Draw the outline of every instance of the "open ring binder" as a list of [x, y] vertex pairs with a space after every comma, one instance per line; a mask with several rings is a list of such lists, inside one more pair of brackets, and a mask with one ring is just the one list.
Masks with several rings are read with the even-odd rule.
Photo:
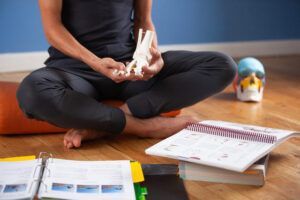
[[53, 158], [51, 153], [42, 152], [36, 159], [27, 160], [20, 162], [6, 162], [0, 163], [0, 169], [2, 181], [0, 185], [0, 199], [13, 199], [17, 200], [28, 199], [34, 199], [35, 195], [39, 199], [111, 199], [125, 199], [124, 196], [129, 200], [134, 199], [135, 195], [132, 173], [132, 167], [129, 160], [109, 161], [83, 161], [59, 159]]

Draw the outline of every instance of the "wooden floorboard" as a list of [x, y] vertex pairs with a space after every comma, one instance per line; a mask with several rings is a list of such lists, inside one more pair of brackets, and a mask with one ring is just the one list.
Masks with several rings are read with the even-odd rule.
[[[231, 86], [221, 93], [183, 110], [182, 115], [192, 115], [196, 117], [200, 120], [210, 119], [231, 121], [287, 129], [300, 130], [300, 56], [286, 56], [282, 57], [267, 57], [261, 58], [265, 66], [267, 74], [267, 81], [264, 99], [261, 103], [245, 103], [237, 101], [234, 94]], [[110, 140], [106, 139], [85, 143], [82, 148], [74, 150], [68, 150], [64, 149], [62, 144], [63, 134], [43, 134], [45, 135], [0, 136], [0, 157], [18, 156], [35, 154], [36, 156], [41, 151], [52, 152], [54, 156], [58, 158], [82, 160], [113, 160], [124, 159], [137, 160], [143, 163], [177, 163], [177, 161], [163, 158], [145, 155], [144, 150], [160, 140], [142, 139], [136, 137], [122, 136]], [[190, 181], [185, 181], [186, 188], [191, 199], [236, 199], [240, 200], [277, 199], [300, 199], [300, 138], [294, 138], [288, 140], [273, 151], [270, 158], [266, 184], [262, 187], [258, 187], [224, 184], [209, 183]], [[25, 72], [23, 73], [10, 73], [0, 74], [0, 80], [11, 81], [20, 81], [29, 73]]]

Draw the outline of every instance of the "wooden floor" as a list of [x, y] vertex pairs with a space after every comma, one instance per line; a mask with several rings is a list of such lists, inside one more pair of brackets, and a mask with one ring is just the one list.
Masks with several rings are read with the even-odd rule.
[[[284, 57], [277, 57], [261, 58], [266, 67], [267, 75], [267, 82], [264, 99], [261, 103], [245, 103], [237, 101], [235, 97], [231, 86], [222, 93], [206, 100], [191, 107], [184, 109], [182, 115], [192, 115], [197, 117], [202, 120], [207, 119], [215, 119], [254, 124], [286, 129], [292, 129], [300, 131], [300, 56], [286, 56]], [[107, 160], [124, 159], [137, 160], [143, 163], [176, 163], [176, 161], [162, 158], [145, 155], [144, 150], [148, 147], [158, 142], [157, 140], [123, 136], [113, 140], [105, 140], [95, 141], [84, 144], [82, 148], [74, 150], [68, 150], [64, 149], [62, 144], [63, 134], [50, 134], [46, 135], [8, 136], [0, 136], [0, 157], [28, 155], [37, 154], [42, 151], [52, 152], [56, 158], [84, 160]], [[246, 200], [251, 199], [255, 200], [266, 199], [300, 199], [300, 138], [293, 138], [276, 148], [271, 154], [266, 184], [262, 187], [258, 187], [210, 183], [186, 181], [185, 185], [191, 199], [241, 199]], [[0, 74], [0, 80], [21, 80], [27, 73], [19, 73], [17, 74]]]

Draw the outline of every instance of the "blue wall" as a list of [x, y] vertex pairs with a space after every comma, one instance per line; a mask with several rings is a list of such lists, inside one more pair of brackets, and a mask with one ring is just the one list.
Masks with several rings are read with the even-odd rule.
[[161, 42], [166, 44], [177, 43], [202, 43], [232, 41], [259, 40], [290, 39], [300, 38], [300, 0], [175, 0], [153, 0], [156, 1], [153, 16], [156, 22], [158, 34], [161, 38]]
[[[300, 39], [300, 0], [153, 0], [153, 17], [159, 37], [160, 44], [202, 43], [236, 41], [263, 40]], [[46, 50], [48, 45], [43, 35], [39, 13], [37, 0], [0, 0], [0, 53], [7, 52], [17, 52]]]

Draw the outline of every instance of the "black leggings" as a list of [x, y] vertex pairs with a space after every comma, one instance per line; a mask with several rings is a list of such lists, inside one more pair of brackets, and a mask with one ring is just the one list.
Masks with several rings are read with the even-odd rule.
[[226, 55], [215, 52], [170, 51], [162, 54], [165, 64], [162, 70], [155, 76], [147, 81], [127, 81], [118, 84], [99, 73], [88, 69], [73, 69], [65, 70], [65, 68], [44, 67], [33, 72], [23, 80], [17, 93], [17, 97], [20, 107], [28, 117], [49, 122], [60, 127], [68, 128], [87, 129], [91, 129], [109, 132], [113, 134], [121, 133], [124, 128], [126, 123], [125, 114], [120, 109], [111, 107], [100, 103], [102, 100], [111, 99], [121, 100], [126, 102], [133, 115], [138, 118], [148, 118], [156, 116], [162, 113], [192, 105], [206, 98], [223, 90], [234, 78], [236, 71], [236, 65], [232, 58]]

